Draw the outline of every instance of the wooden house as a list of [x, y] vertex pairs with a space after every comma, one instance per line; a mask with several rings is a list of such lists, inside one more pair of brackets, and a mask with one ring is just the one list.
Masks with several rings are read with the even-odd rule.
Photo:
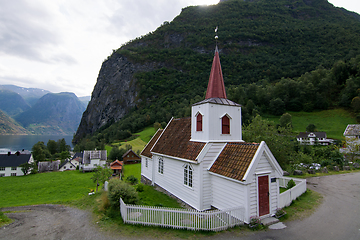
[[120, 175], [122, 173], [123, 161], [116, 160], [110, 164], [110, 167], [113, 171], [113, 175]]
[[327, 138], [326, 132], [300, 132], [298, 136], [297, 134], [297, 140], [300, 144], [309, 145], [328, 145], [333, 144], [334, 140], [332, 139]]
[[156, 186], [170, 195], [174, 196], [185, 204], [197, 210], [202, 211], [214, 208], [222, 210], [229, 208], [243, 206], [245, 210], [245, 222], [249, 222], [251, 216], [267, 217], [274, 214], [279, 205], [279, 178], [283, 176], [283, 171], [265, 142], [257, 143], [247, 143], [242, 140], [241, 117], [241, 106], [227, 99], [224, 84], [218, 50], [216, 47], [205, 100], [192, 105], [191, 118], [171, 119], [164, 130], [158, 130], [141, 153], [141, 174], [142, 182]]
[[136, 154], [132, 149], [130, 149], [125, 153], [124, 153], [122, 157], [124, 164], [132, 164], [141, 162], [141, 157]]

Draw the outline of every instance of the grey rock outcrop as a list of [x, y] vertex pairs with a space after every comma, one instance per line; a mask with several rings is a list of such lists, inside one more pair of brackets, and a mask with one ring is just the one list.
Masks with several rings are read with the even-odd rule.
[[139, 101], [137, 98], [139, 90], [137, 84], [137, 80], [134, 76], [135, 73], [151, 71], [161, 67], [161, 64], [155, 63], [137, 63], [135, 64], [130, 61], [124, 56], [114, 52], [102, 65], [89, 103], [86, 110], [82, 116], [81, 122], [74, 138], [75, 142], [88, 134], [92, 134], [104, 125], [116, 122], [126, 115]]

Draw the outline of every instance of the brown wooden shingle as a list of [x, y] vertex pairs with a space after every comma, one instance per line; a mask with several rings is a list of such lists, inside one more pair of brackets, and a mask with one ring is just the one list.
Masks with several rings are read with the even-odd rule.
[[139, 154], [150, 158], [152, 157], [152, 153], [150, 151], [151, 149], [154, 145], [158, 139], [161, 134], [163, 130], [161, 129], [160, 128], [152, 138], [150, 141], [142, 151], [142, 152]]
[[154, 147], [152, 152], [166, 155], [180, 158], [192, 160], [196, 160], [196, 158], [205, 145], [205, 143], [197, 142], [190, 142], [191, 136], [191, 118], [181, 118], [179, 119], [173, 119], [165, 130]]
[[245, 174], [260, 144], [254, 143], [228, 143], [218, 157], [210, 169], [210, 173], [211, 172], [218, 174], [237, 180], [242, 181]]

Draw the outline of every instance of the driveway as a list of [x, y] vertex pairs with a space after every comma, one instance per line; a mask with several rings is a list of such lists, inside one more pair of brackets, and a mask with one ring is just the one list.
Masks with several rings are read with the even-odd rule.
[[[217, 234], [211, 237], [204, 237], [204, 239], [230, 239], [273, 240], [293, 239], [338, 240], [360, 240], [360, 172], [353, 173], [311, 178], [307, 180], [309, 188], [322, 194], [324, 198], [320, 207], [309, 217], [305, 219], [285, 223], [287, 228], [279, 230], [270, 230], [250, 233], [234, 232], [228, 232]], [[116, 236], [101, 232], [98, 227], [92, 224], [91, 217], [89, 212], [59, 205], [41, 205], [37, 206], [33, 206], [10, 208], [3, 209], [3, 211], [11, 210], [20, 212], [8, 214], [11, 218], [17, 220], [13, 223], [0, 229], [0, 239], [124, 239], [120, 233]]]

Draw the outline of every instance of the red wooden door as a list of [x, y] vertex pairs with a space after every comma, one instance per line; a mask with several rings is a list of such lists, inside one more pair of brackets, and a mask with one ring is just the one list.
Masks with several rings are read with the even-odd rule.
[[264, 215], [269, 214], [269, 193], [268, 176], [262, 176], [258, 177], [258, 188], [259, 194], [258, 192], [259, 200], [259, 216], [263, 216]]

